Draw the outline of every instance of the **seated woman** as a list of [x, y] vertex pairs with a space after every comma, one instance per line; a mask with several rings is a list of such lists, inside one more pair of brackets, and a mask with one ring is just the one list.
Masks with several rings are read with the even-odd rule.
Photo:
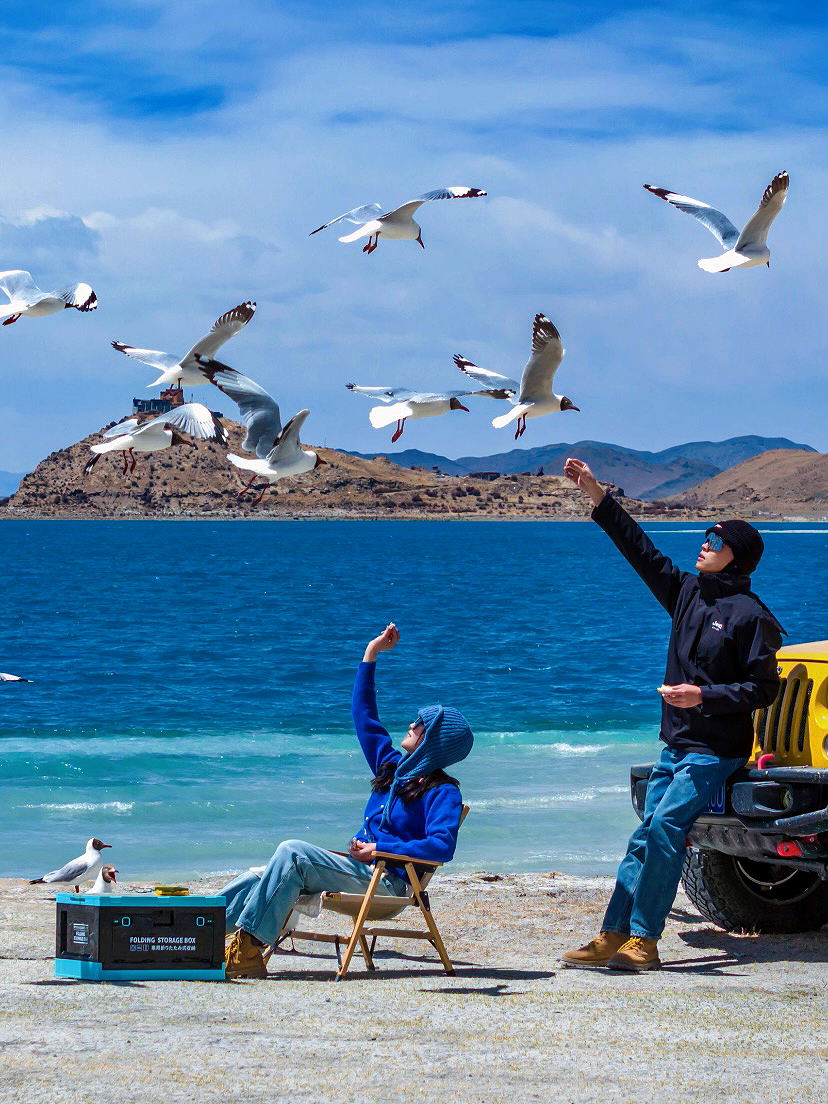
[[[379, 850], [445, 863], [453, 857], [462, 813], [462, 800], [457, 780], [447, 775], [443, 769], [467, 757], [472, 747], [474, 737], [463, 715], [454, 708], [434, 705], [422, 709], [401, 742], [402, 751], [395, 749], [378, 716], [374, 683], [377, 654], [394, 648], [401, 636], [393, 623], [368, 644], [353, 687], [352, 711], [356, 734], [374, 778], [361, 829], [351, 842], [349, 856], [342, 856], [298, 839], [281, 842], [260, 878], [251, 872], [239, 876], [222, 891], [227, 901], [227, 931], [235, 933], [226, 953], [226, 978], [264, 978], [267, 973], [260, 947], [275, 942], [299, 895], [326, 891], [363, 892], [371, 880], [374, 853]], [[409, 889], [404, 869], [387, 867], [378, 892], [403, 897]]]

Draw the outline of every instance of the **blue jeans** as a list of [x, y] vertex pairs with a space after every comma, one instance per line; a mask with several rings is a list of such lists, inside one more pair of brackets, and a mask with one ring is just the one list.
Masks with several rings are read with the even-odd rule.
[[[374, 872], [374, 867], [347, 856], [341, 856], [302, 840], [287, 840], [279, 845], [261, 877], [250, 872], [240, 875], [221, 891], [226, 898], [226, 929], [228, 933], [237, 928], [242, 928], [267, 944], [274, 943], [299, 896], [306, 893], [313, 894], [328, 891], [365, 892]], [[404, 897], [408, 889], [407, 882], [389, 873], [381, 878], [377, 893]]]
[[711, 754], [677, 752], [666, 746], [648, 781], [644, 819], [629, 840], [626, 854], [619, 866], [615, 888], [606, 911], [601, 930], [653, 939], [661, 937], [667, 916], [675, 899], [684, 861], [687, 835], [698, 817], [707, 808], [720, 786], [732, 773], [746, 762], [745, 758], [723, 759]]

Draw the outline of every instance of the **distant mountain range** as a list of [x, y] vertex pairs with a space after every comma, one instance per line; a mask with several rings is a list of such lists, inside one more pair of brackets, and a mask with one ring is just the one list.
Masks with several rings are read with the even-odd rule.
[[473, 472], [488, 471], [504, 474], [535, 473], [542, 467], [545, 474], [561, 474], [566, 456], [575, 455], [589, 463], [600, 480], [616, 484], [629, 496], [645, 500], [663, 499], [679, 494], [728, 469], [771, 450], [818, 451], [809, 446], [785, 439], [748, 435], [717, 442], [703, 441], [674, 446], [659, 452], [640, 451], [609, 443], [590, 441], [551, 444], [486, 456], [467, 456], [452, 460], [440, 455], [411, 449], [398, 452], [350, 453], [365, 460], [383, 457], [404, 468], [438, 468], [440, 472], [451, 475], [466, 475]]

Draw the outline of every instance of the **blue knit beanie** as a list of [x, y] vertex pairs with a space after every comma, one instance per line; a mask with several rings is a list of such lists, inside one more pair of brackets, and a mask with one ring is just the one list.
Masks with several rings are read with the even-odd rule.
[[381, 820], [381, 828], [387, 826], [392, 805], [395, 799], [398, 786], [412, 779], [421, 777], [439, 769], [443, 769], [466, 758], [473, 747], [473, 734], [464, 716], [457, 709], [436, 704], [421, 708], [417, 720], [425, 724], [425, 734], [419, 745], [410, 753], [402, 757], [398, 764]]

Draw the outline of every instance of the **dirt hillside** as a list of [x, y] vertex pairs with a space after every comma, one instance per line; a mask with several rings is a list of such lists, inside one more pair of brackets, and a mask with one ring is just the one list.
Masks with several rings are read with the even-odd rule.
[[720, 512], [724, 508], [747, 517], [804, 517], [816, 520], [828, 518], [828, 454], [787, 450], [774, 450], [755, 457], [723, 472], [682, 494], [664, 501], [690, 510], [704, 505]]

